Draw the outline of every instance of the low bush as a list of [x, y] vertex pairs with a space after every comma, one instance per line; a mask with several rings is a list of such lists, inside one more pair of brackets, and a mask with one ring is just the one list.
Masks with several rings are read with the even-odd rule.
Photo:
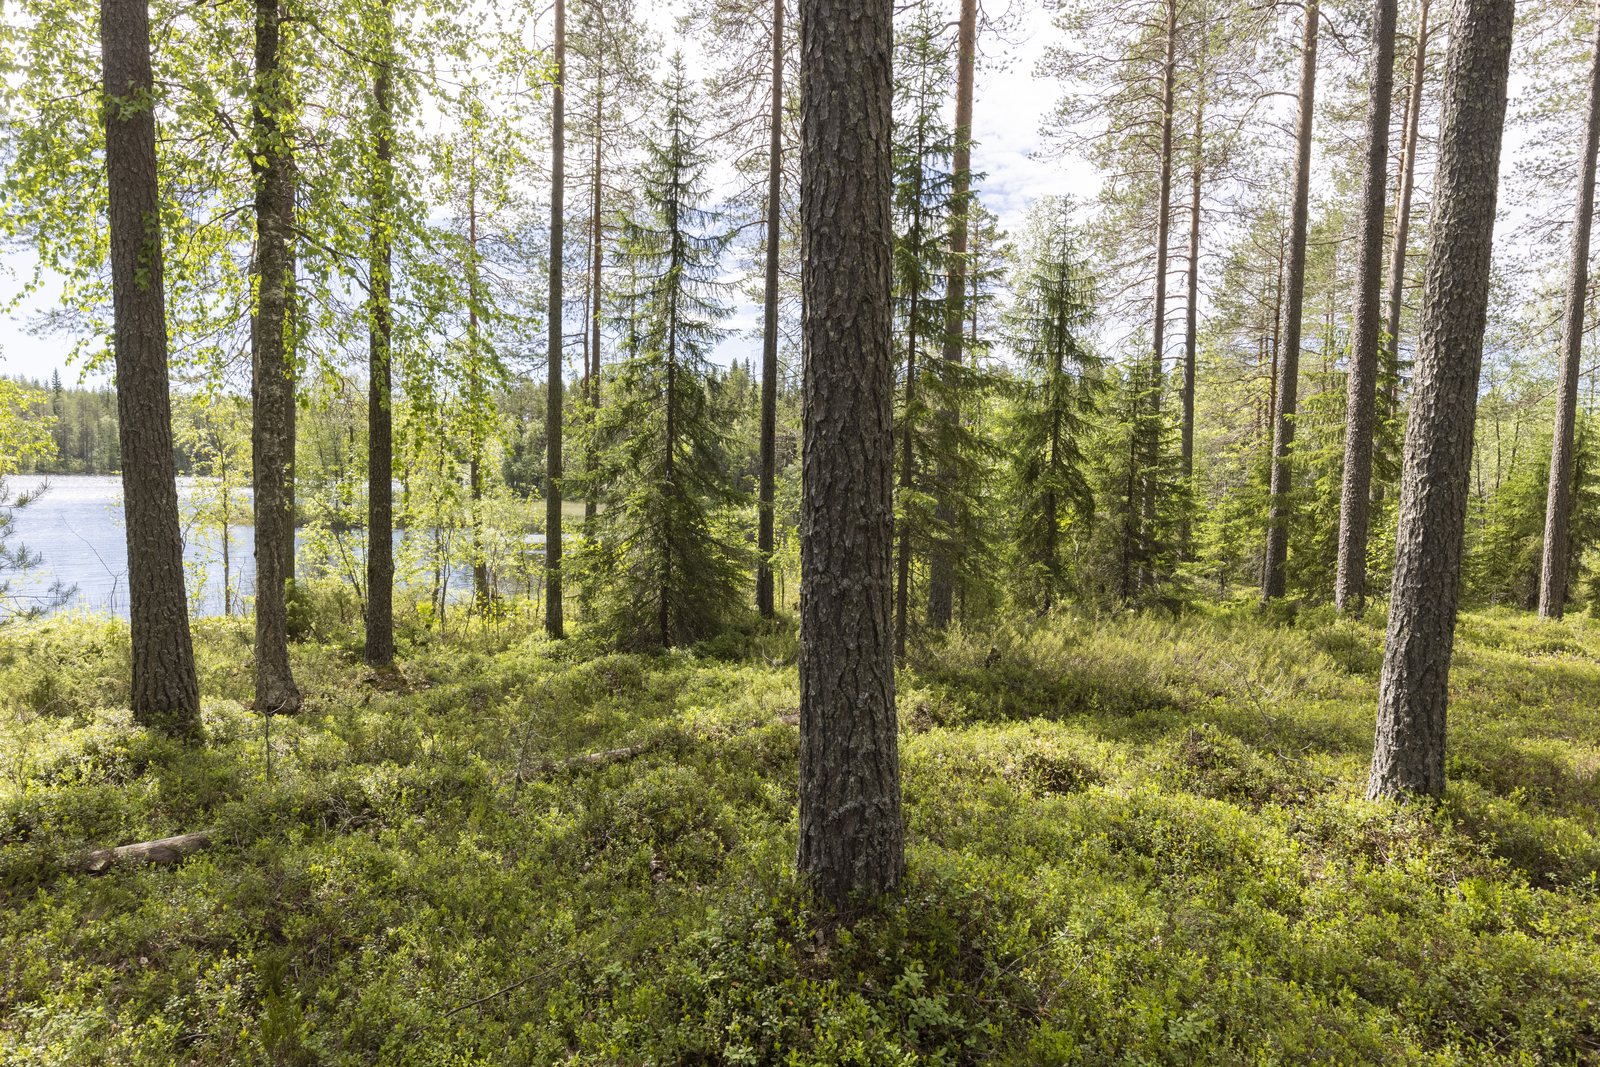
[[[1447, 798], [1431, 808], [1364, 801], [1381, 620], [1350, 622], [1310, 609], [1276, 620], [1237, 610], [1098, 620], [1056, 615], [927, 645], [900, 675], [901, 752], [909, 873], [899, 892], [840, 915], [818, 906], [794, 873], [798, 702], [792, 622], [663, 656], [608, 654], [600, 642], [548, 643], [518, 610], [414, 632], [393, 672], [365, 670], [341, 635], [339, 609], [310, 590], [311, 619], [292, 651], [306, 710], [268, 723], [249, 710], [249, 619], [201, 620], [195, 628], [208, 746], [185, 751], [135, 728], [110, 677], [126, 668], [126, 631], [100, 618], [64, 618], [0, 631], [0, 1061], [33, 1064], [662, 1064], [1584, 1063], [1600, 1050], [1600, 871], [1592, 694], [1600, 693], [1600, 625], [1574, 619], [1554, 639], [1518, 615], [1466, 616], [1457, 662]], [[77, 875], [70, 863], [88, 850], [202, 829], [213, 845], [180, 864]], [[57, 690], [70, 706], [37, 706], [38, 683], [52, 663]], [[628, 756], [574, 765], [568, 757], [627, 747]]]

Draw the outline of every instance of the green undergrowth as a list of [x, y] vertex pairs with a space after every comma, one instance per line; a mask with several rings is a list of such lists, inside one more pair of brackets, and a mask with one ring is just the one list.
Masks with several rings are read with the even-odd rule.
[[[919, 651], [900, 678], [901, 755], [910, 869], [900, 892], [841, 916], [818, 907], [795, 877], [797, 698], [793, 626], [729, 635], [695, 650], [652, 657], [608, 654], [591, 638], [552, 644], [516, 616], [439, 635], [407, 620], [396, 671], [364, 670], [349, 617], [312, 603], [292, 655], [308, 701], [302, 715], [266, 723], [249, 709], [250, 621], [211, 618], [195, 624], [208, 745], [189, 752], [136, 729], [127, 712], [128, 633], [104, 618], [66, 617], [0, 631], [0, 1062], [22, 1064], [625, 1064], [1600, 1063], [1600, 779], [1600, 624], [1495, 612], [1463, 616], [1453, 684], [1449, 796], [1429, 809], [1364, 801], [1383, 619], [1341, 620], [1320, 609], [1272, 620], [1219, 609], [1176, 618], [1059, 616], [961, 633]], [[70, 869], [89, 850], [205, 829], [215, 844], [181, 863], [87, 877]], [[565, 758], [627, 747], [637, 754], [592, 765]]]

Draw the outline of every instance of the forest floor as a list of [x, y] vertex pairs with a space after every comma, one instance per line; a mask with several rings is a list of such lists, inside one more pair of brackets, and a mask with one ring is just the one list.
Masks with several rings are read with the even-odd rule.
[[[66, 618], [0, 629], [0, 1056], [8, 1064], [317, 1064], [1600, 1063], [1600, 622], [1493, 612], [1462, 616], [1453, 682], [1448, 798], [1431, 808], [1365, 802], [1383, 619], [1341, 620], [1318, 608], [1289, 621], [1213, 607], [1180, 618], [1058, 619], [951, 637], [900, 674], [900, 717], [909, 871], [901, 893], [845, 919], [816, 908], [793, 872], [797, 697], [793, 627], [655, 657], [607, 654], [581, 637], [553, 646], [524, 618], [441, 639], [405, 624], [399, 670], [379, 675], [360, 667], [353, 634], [334, 625], [293, 649], [307, 710], [270, 726], [248, 710], [251, 625], [235, 618], [195, 623], [208, 745], [186, 752], [132, 727], [126, 710], [127, 629], [97, 617]], [[72, 873], [88, 850], [205, 830], [213, 846], [176, 864]]]

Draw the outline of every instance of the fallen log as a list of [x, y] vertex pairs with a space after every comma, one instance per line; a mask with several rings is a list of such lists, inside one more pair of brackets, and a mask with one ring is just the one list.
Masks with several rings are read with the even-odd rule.
[[176, 863], [188, 855], [208, 847], [211, 833], [203, 831], [183, 835], [133, 844], [92, 852], [75, 865], [76, 869], [91, 874], [101, 874], [118, 865], [129, 866]]

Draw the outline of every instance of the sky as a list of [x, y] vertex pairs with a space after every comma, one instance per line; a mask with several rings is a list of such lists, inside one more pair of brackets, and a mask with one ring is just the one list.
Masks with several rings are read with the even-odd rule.
[[[1033, 13], [1030, 24], [1015, 33], [1003, 66], [996, 56], [981, 56], [975, 76], [973, 120], [973, 172], [985, 175], [977, 191], [983, 204], [998, 215], [1001, 229], [1017, 234], [1030, 203], [1041, 195], [1070, 193], [1083, 199], [1099, 191], [1099, 180], [1087, 162], [1074, 159], [1039, 159], [1034, 154], [1041, 145], [1040, 128], [1045, 114], [1053, 107], [1061, 90], [1055, 81], [1034, 78], [1035, 67], [1058, 33], [1045, 14]], [[760, 342], [747, 335], [759, 322], [759, 305], [742, 304], [727, 324], [735, 334], [720, 345], [713, 357], [719, 362], [760, 358]], [[998, 42], [980, 41], [980, 52], [1001, 47]]]
[[[48, 381], [53, 373], [59, 372], [64, 383], [77, 381], [78, 371], [67, 363], [74, 343], [73, 338], [56, 336], [34, 336], [28, 332], [27, 319], [32, 314], [55, 305], [60, 295], [60, 284], [48, 278], [44, 287], [21, 304], [15, 314], [0, 316], [0, 374], [10, 377], [18, 375]], [[0, 276], [0, 292], [9, 300], [29, 277], [36, 261], [34, 255], [14, 252], [6, 255], [4, 263], [7, 273]], [[86, 379], [96, 385], [105, 378], [101, 374]]]
[[[987, 175], [978, 192], [984, 203], [1000, 217], [1001, 227], [1016, 233], [1029, 203], [1040, 195], [1054, 193], [1092, 194], [1097, 186], [1093, 173], [1083, 162], [1035, 159], [1041, 120], [1060, 92], [1055, 81], [1034, 80], [1034, 67], [1056, 32], [1044, 15], [1034, 14], [1031, 23], [1013, 35], [1006, 65], [980, 58], [975, 85], [973, 170]], [[12, 315], [0, 314], [0, 374], [48, 381], [55, 372], [68, 384], [79, 380], [80, 368], [68, 363], [75, 338], [60, 336], [38, 336], [28, 332], [29, 319], [58, 300], [60, 287], [47, 278], [42, 290], [21, 303]], [[759, 359], [760, 343], [746, 335], [759, 319], [759, 306], [743, 303], [726, 324], [733, 333], [714, 353], [716, 361], [725, 365], [735, 359]], [[30, 275], [34, 260], [30, 253], [11, 252], [3, 259], [8, 274], [0, 278], [0, 293], [9, 298]], [[669, 49], [681, 45], [670, 32], [680, 3], [665, 3], [653, 9], [650, 20], [661, 30]], [[104, 374], [85, 378], [92, 385], [106, 379]]]

